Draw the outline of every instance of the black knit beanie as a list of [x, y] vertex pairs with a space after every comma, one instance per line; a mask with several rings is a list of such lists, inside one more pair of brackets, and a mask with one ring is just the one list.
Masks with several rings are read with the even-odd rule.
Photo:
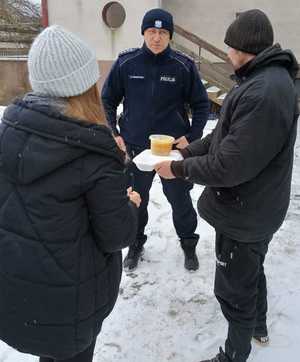
[[168, 12], [162, 9], [156, 8], [158, 9], [153, 9], [149, 11], [145, 14], [142, 22], [141, 31], [141, 32], [143, 36], [145, 30], [149, 28], [153, 28], [164, 29], [168, 30], [170, 34], [170, 38], [172, 38], [173, 32], [174, 30], [173, 19], [172, 15]]
[[272, 26], [270, 21], [263, 11], [256, 9], [246, 11], [240, 14], [237, 18], [229, 27], [226, 33], [224, 41], [230, 47], [244, 52], [256, 55], [268, 47], [273, 45], [274, 35]]

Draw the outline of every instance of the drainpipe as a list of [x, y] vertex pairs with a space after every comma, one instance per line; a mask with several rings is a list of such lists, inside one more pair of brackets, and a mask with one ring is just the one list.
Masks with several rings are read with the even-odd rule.
[[48, 9], [48, 0], [43, 0], [41, 1], [42, 9], [42, 26], [45, 28], [49, 26], [49, 22]]

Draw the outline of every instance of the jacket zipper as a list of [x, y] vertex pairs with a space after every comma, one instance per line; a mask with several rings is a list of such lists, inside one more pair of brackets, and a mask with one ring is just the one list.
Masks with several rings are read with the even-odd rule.
[[[151, 93], [152, 103], [154, 106], [155, 102], [155, 81], [156, 71], [157, 57], [155, 57], [154, 64], [152, 65], [151, 84]], [[152, 130], [154, 129], [155, 111], [155, 109], [153, 105], [152, 107], [152, 111], [151, 126]]]

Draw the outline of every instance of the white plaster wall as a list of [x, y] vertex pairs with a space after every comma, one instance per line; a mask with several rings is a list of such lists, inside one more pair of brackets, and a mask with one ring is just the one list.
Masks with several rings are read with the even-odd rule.
[[173, 14], [175, 22], [179, 25], [211, 43], [221, 49], [226, 50], [226, 47], [223, 41], [226, 29], [235, 18], [236, 13], [254, 8], [258, 8], [266, 12], [270, 19], [273, 25], [275, 34], [275, 41], [279, 42], [283, 48], [291, 48], [300, 62], [300, 0], [183, 0], [162, 0], [162, 6]]
[[161, 0], [118, 0], [124, 6], [126, 13], [126, 18], [124, 24], [117, 30], [110, 30], [105, 24], [102, 19], [102, 8], [110, 1], [98, 0], [48, 0], [49, 25], [58, 24], [63, 26], [77, 34], [96, 50], [98, 60], [110, 60], [115, 59], [120, 51], [129, 48], [142, 46], [143, 38], [140, 31], [141, 21], [146, 11], [159, 6]]

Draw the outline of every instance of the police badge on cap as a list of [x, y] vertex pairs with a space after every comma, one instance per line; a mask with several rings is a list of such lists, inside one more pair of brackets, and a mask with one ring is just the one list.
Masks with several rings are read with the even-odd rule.
[[155, 28], [162, 28], [162, 21], [160, 20], [155, 20]]

